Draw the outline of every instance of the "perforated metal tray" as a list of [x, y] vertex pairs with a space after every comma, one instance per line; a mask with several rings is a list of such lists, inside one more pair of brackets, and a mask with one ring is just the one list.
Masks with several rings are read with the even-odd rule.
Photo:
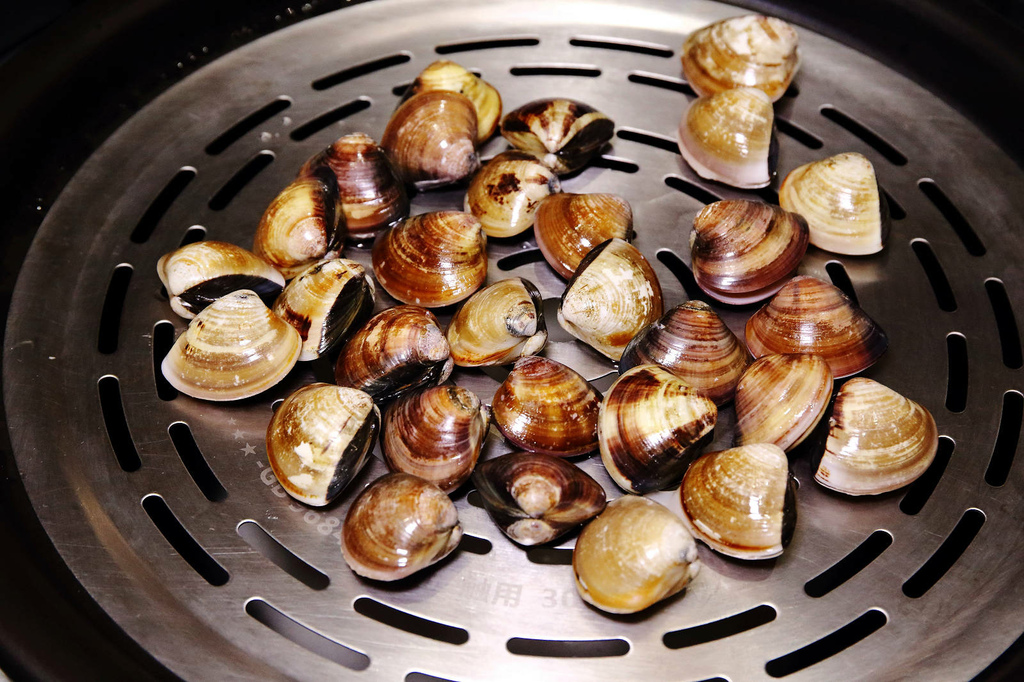
[[[563, 183], [572, 192], [610, 191], [627, 197], [636, 212], [636, 244], [654, 264], [670, 306], [687, 300], [688, 227], [704, 201], [750, 195], [698, 179], [683, 165], [671, 139], [688, 91], [680, 76], [677, 47], [691, 30], [738, 10], [707, 2], [490, 2], [379, 0], [295, 25], [228, 54], [171, 89], [128, 121], [80, 169], [48, 214], [22, 271], [8, 323], [3, 390], [17, 462], [39, 518], [74, 574], [125, 631], [173, 671], [188, 679], [426, 679], [708, 679], [967, 678], [989, 664], [1024, 628], [1024, 579], [1020, 464], [1014, 465], [1024, 401], [1020, 392], [1021, 347], [1012, 307], [1021, 297], [1019, 218], [1024, 208], [1024, 176], [1006, 156], [952, 109], [883, 65], [802, 29], [804, 64], [794, 87], [778, 104], [781, 173], [825, 155], [856, 150], [871, 158], [897, 218], [886, 251], [867, 258], [836, 258], [812, 248], [800, 270], [846, 287], [891, 336], [890, 352], [866, 374], [926, 405], [936, 417], [943, 440], [935, 467], [910, 489], [874, 499], [846, 500], [813, 484], [806, 458], [795, 459], [800, 517], [793, 543], [778, 560], [742, 564], [702, 550], [703, 572], [685, 594], [635, 616], [611, 618], [578, 599], [567, 562], [573, 541], [527, 553], [502, 537], [466, 489], [455, 497], [468, 538], [458, 553], [435, 568], [393, 586], [358, 580], [341, 560], [336, 532], [354, 492], [385, 469], [377, 459], [338, 505], [315, 511], [288, 500], [267, 466], [263, 441], [273, 402], [327, 368], [302, 366], [283, 384], [260, 398], [229, 405], [196, 402], [161, 385], [153, 369], [184, 322], [170, 313], [155, 273], [156, 259], [185, 239], [214, 238], [248, 245], [263, 209], [307, 157], [346, 132], [363, 131], [379, 139], [402, 85], [441, 54], [479, 71], [500, 89], [508, 110], [540, 96], [569, 96], [588, 102], [614, 118], [618, 134], [600, 163]], [[491, 242], [488, 282], [514, 275], [528, 277], [552, 300], [564, 287], [527, 239]], [[569, 364], [606, 389], [614, 367], [560, 331], [552, 315], [547, 355]], [[489, 402], [502, 373], [466, 372], [454, 377]], [[415, 196], [413, 212], [462, 206], [460, 191]], [[579, 463], [618, 495], [595, 456]], [[736, 332], [752, 310], [718, 309]], [[716, 446], [727, 446], [733, 415], [723, 410]], [[493, 430], [485, 456], [508, 450]], [[653, 495], [678, 510], [675, 492]], [[345, 256], [367, 263], [368, 252], [350, 249]], [[504, 148], [494, 139], [484, 154]]]

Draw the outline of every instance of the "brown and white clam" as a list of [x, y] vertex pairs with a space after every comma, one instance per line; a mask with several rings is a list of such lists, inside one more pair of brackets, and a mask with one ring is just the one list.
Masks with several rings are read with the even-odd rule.
[[698, 94], [707, 95], [742, 86], [754, 87], [764, 91], [773, 102], [781, 98], [799, 68], [798, 35], [792, 26], [778, 18], [755, 15], [746, 15], [718, 21], [691, 33], [684, 43], [682, 51], [682, 67], [686, 79]]
[[374, 301], [374, 286], [364, 267], [354, 261], [343, 259], [333, 259], [319, 262], [309, 267], [290, 282], [274, 304], [273, 311], [297, 330], [302, 338], [302, 352], [298, 360], [307, 361], [326, 355], [367, 320], [372, 313]]
[[626, 345], [643, 327], [659, 318], [663, 312], [662, 291], [655, 272], [641, 252], [624, 240], [611, 239], [594, 248], [583, 260], [565, 289], [558, 308], [558, 321], [566, 331], [615, 361], [619, 360]]
[[441, 560], [457, 547], [462, 536], [456, 508], [447, 495], [432, 483], [406, 473], [392, 473], [379, 478], [362, 491], [353, 502], [343, 523], [341, 533], [341, 551], [344, 559], [353, 572], [366, 578], [383, 581], [394, 581], [408, 576]]
[[911, 483], [923, 474], [934, 460], [938, 443], [938, 433], [934, 419], [927, 409], [883, 385], [865, 378], [854, 378], [846, 382], [836, 396], [824, 453], [815, 475], [815, 480], [825, 487], [850, 495], [874, 495], [895, 490]]
[[687, 163], [700, 177], [744, 189], [766, 187], [774, 174], [777, 157], [777, 142], [774, 129], [774, 114], [771, 101], [763, 91], [747, 86], [697, 98], [689, 104], [682, 117], [678, 130], [680, 152]]
[[570, 173], [585, 166], [614, 135], [614, 122], [603, 113], [584, 103], [564, 98], [552, 98], [532, 101], [507, 114], [501, 122], [501, 133], [512, 146], [532, 154], [560, 175]]
[[487, 408], [472, 391], [458, 386], [438, 386], [417, 390], [395, 400], [384, 413], [381, 443], [386, 464], [391, 471], [399, 471], [414, 475], [431, 482], [447, 493], [453, 492], [469, 478], [476, 464], [488, 431], [489, 415]]
[[481, 166], [475, 147], [478, 130], [476, 113], [472, 102], [466, 96], [453, 92], [434, 90], [414, 95], [400, 105], [390, 118], [383, 135], [381, 145], [401, 179], [423, 190], [458, 183], [473, 174]]
[[541, 202], [536, 212], [534, 232], [538, 246], [547, 262], [558, 274], [567, 279], [571, 277], [590, 250], [609, 239], [616, 238], [629, 242], [632, 238], [633, 218], [631, 207], [625, 199], [611, 194], [565, 194], [552, 194]]
[[680, 488], [684, 522], [695, 537], [716, 551], [731, 557], [750, 560], [771, 558], [780, 555], [791, 540], [796, 522], [796, 485], [789, 473], [787, 457], [781, 449], [771, 444], [752, 444], [704, 455], [696, 460], [687, 471]]
[[161, 363], [161, 372], [173, 387], [191, 397], [214, 401], [238, 400], [259, 394], [281, 381], [294, 366], [301, 351], [301, 339], [297, 331], [267, 308], [256, 293], [241, 289], [218, 299], [197, 315], [176, 341]]
[[824, 281], [808, 276], [797, 276], [792, 279], [765, 305], [748, 320], [745, 333], [748, 350], [756, 357], [777, 353], [808, 353], [821, 355], [828, 363], [836, 379], [855, 374], [874, 364], [888, 348], [888, 338], [882, 328], [836, 287]]
[[751, 360], [742, 344], [709, 305], [701, 301], [690, 301], [674, 308], [658, 320], [641, 330], [627, 346], [619, 363], [620, 374], [638, 365], [652, 363], [665, 368], [720, 406], [731, 401], [740, 377]]
[[866, 157], [857, 153], [844, 153], [798, 167], [787, 175], [779, 191], [779, 203], [782, 208], [798, 213], [805, 218], [810, 228], [810, 243], [824, 250], [845, 255], [868, 255], [882, 250], [890, 230], [890, 215], [884, 193], [880, 189], [872, 165]]
[[335, 378], [338, 385], [360, 389], [371, 395], [378, 402], [394, 398], [418, 387], [439, 384], [447, 379], [453, 367], [447, 342], [433, 314], [421, 307], [404, 305], [387, 309], [373, 317], [346, 342], [340, 351], [335, 370]]
[[690, 238], [692, 272], [699, 286], [712, 297], [725, 303], [744, 304], [760, 301], [776, 293], [795, 272], [807, 250], [809, 233], [806, 221], [799, 215], [765, 203], [745, 200], [725, 200], [706, 205], [695, 218]]
[[225, 294], [242, 289], [248, 289], [258, 294], [267, 306], [271, 305], [285, 285], [284, 277], [266, 261], [247, 250], [226, 242], [214, 241], [200, 241], [182, 247], [161, 257], [157, 264], [157, 273], [168, 294], [172, 310], [181, 317], [191, 319], [211, 303]]
[[371, 239], [381, 231], [409, 215], [409, 202], [404, 185], [398, 178], [384, 151], [368, 136], [362, 133], [353, 133], [340, 138], [330, 146], [307, 161], [300, 172], [300, 176], [309, 174], [321, 165], [327, 165], [335, 174], [339, 192], [339, 199], [345, 217], [347, 235], [350, 240], [363, 241]]
[[606, 496], [602, 487], [579, 467], [563, 459], [545, 454], [520, 452], [507, 454], [482, 463], [473, 474], [473, 481], [490, 516], [504, 533], [515, 542], [527, 546], [550, 542], [597, 515], [606, 507]]
[[295, 499], [313, 506], [324, 506], [336, 499], [369, 459], [380, 427], [380, 414], [371, 397], [362, 391], [316, 382], [301, 388], [286, 398], [274, 413], [267, 430], [266, 445], [268, 460], [282, 488]]
[[333, 172], [328, 166], [319, 166], [309, 174], [298, 177], [275, 197], [262, 216], [255, 235], [253, 251], [280, 271], [289, 280], [310, 265], [320, 260], [340, 257], [344, 241], [345, 225], [343, 212], [339, 208], [338, 184]]
[[577, 540], [573, 554], [573, 565], [577, 589], [583, 600], [606, 612], [622, 614], [638, 612], [681, 591], [698, 574], [700, 567], [696, 543], [682, 521], [663, 505], [643, 497], [625, 496], [608, 503], [606, 510], [584, 528]]
[[666, 369], [649, 364], [635, 367], [620, 376], [610, 388], [600, 408], [598, 434], [601, 457], [606, 469], [618, 486], [632, 493], [642, 494], [661, 489], [678, 482], [700, 448], [711, 440], [718, 413], [716, 405]]
[[496, 131], [502, 110], [502, 102], [499, 92], [489, 83], [455, 62], [447, 60], [438, 60], [427, 66], [417, 77], [408, 90], [409, 96], [428, 91], [449, 91], [465, 95], [472, 103], [477, 117], [478, 131], [476, 138], [477, 143], [481, 144], [490, 138]]
[[522, 356], [535, 355], [548, 341], [541, 295], [531, 281], [520, 278], [511, 278], [496, 282], [476, 292], [458, 310], [447, 327], [446, 334], [454, 364], [463, 367], [475, 367], [507, 364]]
[[566, 457], [587, 453], [597, 449], [597, 422], [601, 396], [583, 377], [568, 367], [550, 359], [529, 355], [519, 359], [493, 397], [492, 411], [495, 422], [505, 437], [517, 447], [531, 451]]
[[468, 297], [482, 285], [486, 277], [487, 264], [486, 239], [479, 221], [471, 214], [454, 211], [439, 211], [410, 217], [381, 234], [374, 245], [372, 253], [373, 271], [379, 283], [393, 297], [404, 303], [433, 307], [439, 307], [458, 302]]
[[743, 374], [736, 389], [735, 406], [737, 419], [735, 440], [738, 445], [765, 443], [773, 444], [786, 451], [792, 450], [809, 436], [825, 414], [830, 401], [833, 387], [833, 376], [828, 364], [820, 355], [804, 354], [773, 354], [757, 359]]
[[485, 165], [472, 179], [465, 198], [464, 208], [479, 219], [485, 233], [491, 237], [511, 237], [522, 233], [533, 225], [536, 210], [543, 199], [561, 191], [560, 181], [555, 173], [531, 154], [517, 150], [501, 152]]

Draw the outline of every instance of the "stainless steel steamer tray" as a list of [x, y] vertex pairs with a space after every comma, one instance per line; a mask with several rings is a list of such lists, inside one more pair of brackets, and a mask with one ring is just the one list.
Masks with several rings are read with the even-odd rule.
[[[800, 516], [792, 546], [776, 561], [741, 563], [702, 550], [703, 572], [684, 595], [632, 617], [610, 617], [577, 598], [565, 550], [525, 552], [505, 539], [465, 491], [456, 498], [468, 541], [445, 563], [394, 586], [357, 580], [341, 560], [336, 531], [356, 490], [384, 470], [378, 459], [336, 506], [314, 511], [288, 501], [268, 470], [263, 442], [272, 404], [321, 370], [304, 366], [269, 394], [237, 404], [200, 403], [156, 383], [153, 368], [184, 323], [170, 312], [154, 270], [157, 258], [186, 239], [205, 237], [249, 245], [262, 210], [309, 156], [346, 132], [364, 131], [379, 139], [402, 85], [441, 54], [479, 71], [501, 91], [507, 110], [540, 96], [570, 96], [594, 105], [615, 119], [618, 135], [600, 163], [565, 182], [566, 191], [621, 193], [636, 211], [636, 244], [654, 264], [670, 306], [684, 301], [689, 224], [704, 202], [745, 194], [697, 179], [682, 163], [671, 141], [688, 92], [680, 76], [678, 48], [689, 31], [739, 10], [707, 2], [488, 2], [380, 0], [302, 22], [228, 54], [172, 88], [130, 119], [81, 167], [46, 217], [22, 271], [10, 316], [4, 362], [4, 392], [16, 458], [38, 517], [74, 574], [125, 631], [177, 674], [190, 679], [538, 679], [753, 680], [788, 675], [793, 679], [967, 678], [983, 668], [1024, 630], [1022, 465], [1013, 462], [1021, 419], [1021, 349], [1011, 303], [1020, 300], [1022, 243], [1015, 229], [1024, 210], [1022, 171], [962, 117], [913, 83], [857, 52], [801, 29], [803, 65], [794, 90], [779, 102], [780, 170], [851, 149], [868, 155], [897, 207], [891, 242], [877, 257], [837, 258], [811, 248], [800, 272], [849, 284], [862, 305], [892, 336], [888, 355], [866, 373], [930, 408], [943, 435], [937, 465], [911, 489], [873, 499], [845, 499], [813, 484], [806, 459], [795, 460]], [[490, 242], [489, 281], [520, 274], [554, 299], [564, 286], [540, 258], [531, 239]], [[549, 354], [607, 387], [614, 367], [562, 333], [552, 316]], [[489, 401], [502, 373], [464, 372], [455, 378]], [[460, 191], [417, 195], [413, 211], [462, 207]], [[596, 456], [580, 463], [617, 495]], [[716, 446], [727, 446], [733, 416], [724, 409]], [[721, 311], [739, 332], [749, 309]], [[507, 450], [493, 430], [486, 456]], [[678, 510], [674, 491], [653, 496]], [[369, 253], [349, 248], [347, 256], [367, 263]], [[488, 143], [485, 155], [503, 148], [501, 139]]]

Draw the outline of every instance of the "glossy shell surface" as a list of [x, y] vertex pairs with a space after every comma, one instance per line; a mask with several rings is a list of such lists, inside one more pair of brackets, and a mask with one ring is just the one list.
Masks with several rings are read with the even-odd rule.
[[594, 157], [611, 138], [614, 132], [614, 122], [604, 114], [589, 105], [574, 100], [562, 98], [533, 100], [506, 115], [501, 124], [501, 133], [512, 146], [532, 154], [560, 175], [570, 173], [581, 168]]
[[496, 282], [474, 293], [452, 317], [446, 332], [454, 363], [462, 368], [508, 364], [520, 357], [538, 353], [548, 341], [541, 294], [532, 283], [522, 278], [511, 278]]
[[611, 194], [564, 194], [552, 194], [541, 202], [536, 212], [534, 233], [539, 247], [546, 261], [561, 276], [567, 279], [571, 278], [581, 262], [593, 248], [609, 239], [616, 238], [629, 242], [632, 238], [633, 218], [631, 207], [625, 199]]
[[472, 102], [477, 117], [478, 129], [476, 140], [480, 145], [490, 138], [496, 131], [502, 112], [502, 102], [499, 91], [486, 81], [480, 78], [457, 63], [447, 60], [438, 60], [429, 65], [420, 73], [409, 89], [410, 95], [435, 90], [456, 92], [465, 96]]
[[548, 196], [560, 192], [561, 186], [557, 175], [532, 155], [518, 150], [501, 152], [488, 162], [473, 178], [469, 185], [464, 204], [465, 210], [475, 215], [480, 221], [484, 231], [489, 237], [510, 237], [520, 234], [531, 227], [539, 204]]

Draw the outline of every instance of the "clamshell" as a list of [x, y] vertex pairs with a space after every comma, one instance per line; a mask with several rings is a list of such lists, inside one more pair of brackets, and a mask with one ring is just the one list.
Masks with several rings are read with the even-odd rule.
[[536, 213], [534, 231], [537, 243], [546, 261], [561, 276], [569, 280], [591, 249], [609, 239], [616, 238], [629, 242], [632, 238], [633, 218], [631, 207], [625, 199], [611, 194], [564, 194], [553, 194], [541, 201]]
[[564, 98], [551, 98], [532, 101], [507, 114], [501, 123], [501, 133], [512, 146], [532, 154], [542, 162], [560, 175], [568, 174], [585, 166], [614, 135], [614, 122], [603, 113], [584, 103]]
[[529, 229], [534, 223], [534, 217], [538, 207], [545, 198], [561, 191], [560, 181], [555, 173], [529, 153], [516, 150], [510, 150], [499, 154], [492, 159], [475, 175], [470, 183], [464, 202], [465, 211], [474, 214], [480, 221], [484, 232], [490, 237], [502, 238], [515, 236]]
[[427, 66], [417, 77], [410, 87], [407, 96], [435, 90], [455, 92], [466, 96], [473, 104], [478, 123], [477, 144], [481, 144], [490, 138], [496, 131], [502, 112], [502, 101], [499, 92], [489, 83], [455, 62], [447, 60], [438, 60]]
[[519, 278], [511, 278], [496, 282], [476, 292], [460, 308], [451, 319], [446, 332], [454, 364], [463, 367], [476, 367], [509, 364], [520, 357], [538, 353], [547, 342], [547, 333], [543, 310], [543, 301], [539, 292], [532, 282]]

